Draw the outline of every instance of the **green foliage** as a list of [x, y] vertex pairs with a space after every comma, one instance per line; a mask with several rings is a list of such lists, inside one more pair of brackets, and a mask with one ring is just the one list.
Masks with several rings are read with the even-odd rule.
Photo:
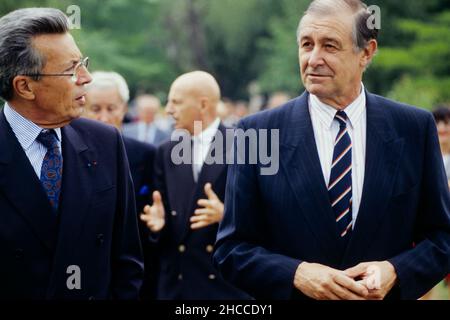
[[[248, 98], [247, 88], [249, 83], [256, 81], [265, 93], [281, 90], [296, 95], [302, 90], [298, 61], [296, 30], [299, 20], [311, 0], [97, 0], [1, 0], [0, 5], [0, 16], [14, 9], [25, 7], [55, 7], [65, 11], [70, 4], [78, 5], [81, 9], [81, 30], [74, 30], [73, 34], [83, 53], [91, 58], [92, 70], [115, 70], [124, 75], [128, 82], [132, 92], [149, 91], [165, 97], [171, 82], [181, 73], [195, 69], [207, 70], [217, 77], [225, 96], [236, 99]], [[379, 40], [379, 51], [372, 65], [365, 73], [364, 82], [369, 90], [407, 102], [426, 107], [448, 99], [450, 68], [450, 2], [445, 0], [411, 1], [387, 0], [372, 0], [368, 3], [380, 6], [382, 15], [382, 27]]]

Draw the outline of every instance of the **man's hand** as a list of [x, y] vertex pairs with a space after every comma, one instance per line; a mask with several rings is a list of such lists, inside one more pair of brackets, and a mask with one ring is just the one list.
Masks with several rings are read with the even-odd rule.
[[205, 227], [212, 224], [220, 222], [222, 220], [224, 211], [224, 205], [217, 196], [214, 192], [210, 183], [206, 183], [204, 189], [208, 199], [202, 199], [198, 200], [197, 204], [204, 208], [199, 208], [195, 210], [194, 215], [190, 219], [192, 229], [197, 229]]
[[344, 271], [346, 275], [352, 278], [362, 278], [358, 283], [365, 285], [369, 291], [368, 299], [375, 300], [382, 300], [393, 287], [397, 279], [396, 272], [392, 264], [387, 261], [380, 262], [367, 262], [361, 263]]
[[294, 286], [304, 294], [314, 299], [321, 300], [365, 300], [369, 293], [368, 290], [364, 285], [358, 283], [342, 271], [334, 269], [324, 265], [313, 263], [302, 262], [298, 267], [294, 279]]
[[146, 223], [147, 227], [153, 232], [158, 232], [164, 227], [165, 223], [165, 210], [162, 201], [161, 195], [158, 191], [154, 191], [152, 196], [153, 198], [153, 205], [151, 206], [147, 205], [143, 208], [144, 212], [140, 216], [141, 220]]

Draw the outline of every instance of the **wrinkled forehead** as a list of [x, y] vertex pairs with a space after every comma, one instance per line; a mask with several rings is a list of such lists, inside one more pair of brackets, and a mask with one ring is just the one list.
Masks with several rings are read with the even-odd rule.
[[79, 61], [82, 55], [71, 34], [69, 33], [62, 34], [44, 34], [33, 37], [32, 43], [33, 47], [39, 51], [39, 53], [45, 57], [46, 62], [60, 63], [64, 63], [72, 61]]
[[300, 21], [298, 37], [300, 41], [303, 38], [334, 38], [340, 41], [345, 41], [352, 40], [354, 20], [354, 15], [347, 12], [341, 13], [321, 15], [312, 13], [306, 14]]

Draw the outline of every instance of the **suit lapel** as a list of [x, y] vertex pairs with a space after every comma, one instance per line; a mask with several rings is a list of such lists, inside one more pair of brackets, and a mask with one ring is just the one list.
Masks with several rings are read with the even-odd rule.
[[52, 211], [50, 204], [38, 178], [30, 162], [5, 118], [4, 113], [0, 111], [0, 147], [2, 151], [0, 154], [0, 189], [10, 201], [17, 210], [20, 215], [28, 222], [38, 239], [52, 252], [55, 248], [57, 233], [57, 220], [56, 216]]
[[366, 105], [367, 109], [367, 130], [365, 172], [361, 202], [351, 239], [349, 243], [343, 263], [344, 267], [354, 265], [362, 259], [371, 242], [378, 227], [386, 213], [386, 206], [391, 195], [394, 182], [403, 150], [404, 140], [396, 136], [390, 125], [390, 119], [387, 118], [383, 110], [383, 106], [378, 103], [375, 96], [366, 92], [367, 101]]
[[[72, 242], [76, 240], [80, 233], [88, 211], [89, 199], [92, 192], [92, 183], [95, 179], [94, 178], [96, 168], [93, 164], [95, 160], [94, 156], [77, 132], [69, 125], [62, 129], [63, 141], [63, 176], [61, 197], [60, 204], [61, 219], [60, 223], [61, 237], [66, 239], [70, 238]], [[64, 232], [67, 228], [71, 232]]]
[[281, 141], [285, 141], [280, 147], [281, 163], [286, 175], [286, 179], [293, 191], [299, 206], [299, 210], [304, 216], [310, 227], [311, 232], [315, 235], [317, 241], [321, 246], [325, 255], [335, 264], [339, 263], [342, 256], [342, 249], [339, 243], [334, 215], [331, 206], [320, 163], [308, 106], [308, 101], [309, 95], [306, 91], [297, 101], [288, 115], [290, 117], [285, 120], [288, 125], [284, 133]]
[[[187, 207], [191, 210], [184, 216], [184, 225], [187, 226], [183, 238], [187, 236], [191, 230], [190, 226], [191, 224], [189, 220], [197, 207], [197, 202], [199, 199], [206, 198], [204, 191], [205, 184], [209, 182], [213, 187], [214, 192], [214, 188], [215, 182], [222, 173], [227, 168], [226, 163], [226, 154], [227, 150], [226, 137], [226, 128], [220, 123], [215, 137], [211, 144], [210, 150], [208, 152], [207, 158], [209, 158], [208, 164], [204, 162], [195, 187], [195, 192], [191, 198]], [[217, 141], [217, 146], [220, 150], [215, 149], [215, 154], [210, 155], [214, 145], [214, 141]], [[211, 158], [218, 159], [222, 159], [221, 163], [213, 162]], [[231, 145], [227, 147], [233, 146]], [[192, 173], [192, 166], [191, 171]]]

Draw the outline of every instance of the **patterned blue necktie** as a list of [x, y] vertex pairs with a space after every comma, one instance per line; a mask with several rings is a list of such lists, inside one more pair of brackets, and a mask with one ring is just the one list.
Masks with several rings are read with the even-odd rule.
[[339, 235], [343, 240], [348, 241], [352, 228], [352, 142], [346, 126], [347, 114], [343, 111], [338, 111], [335, 116], [335, 118], [339, 123], [340, 128], [335, 141], [330, 178], [328, 187], [328, 191], [333, 211], [334, 211]]
[[58, 144], [57, 136], [54, 130], [47, 130], [41, 132], [37, 138], [40, 143], [46, 147], [47, 151], [43, 160], [41, 171], [40, 180], [49, 200], [51, 205], [55, 212], [57, 211], [58, 207], [62, 178], [62, 167], [63, 169], [62, 156]]

